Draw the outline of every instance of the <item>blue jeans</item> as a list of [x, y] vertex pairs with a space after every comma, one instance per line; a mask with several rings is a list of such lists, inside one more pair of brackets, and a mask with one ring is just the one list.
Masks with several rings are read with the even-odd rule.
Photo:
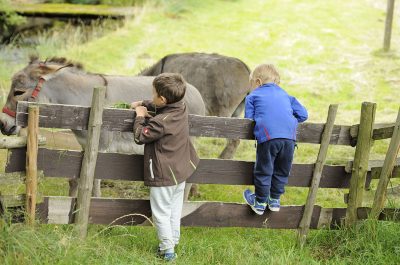
[[267, 201], [269, 196], [275, 199], [279, 199], [284, 192], [284, 187], [288, 182], [288, 178], [291, 168], [295, 145], [295, 141], [288, 139], [274, 139], [258, 144], [257, 147], [256, 161], [254, 171], [254, 181], [256, 198], [258, 202], [263, 203]]

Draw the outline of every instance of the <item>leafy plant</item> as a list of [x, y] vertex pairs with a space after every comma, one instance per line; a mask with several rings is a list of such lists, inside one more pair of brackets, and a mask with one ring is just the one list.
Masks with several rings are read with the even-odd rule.
[[4, 38], [5, 37], [9, 37], [17, 26], [23, 24], [27, 20], [23, 17], [18, 15], [11, 7], [9, 0], [0, 0], [0, 40]]
[[115, 103], [112, 107], [113, 108], [126, 109], [130, 109], [130, 104], [125, 102], [119, 102]]

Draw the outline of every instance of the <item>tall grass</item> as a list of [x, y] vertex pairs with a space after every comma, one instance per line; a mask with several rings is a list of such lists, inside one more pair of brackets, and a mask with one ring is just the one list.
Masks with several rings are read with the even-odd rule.
[[[400, 264], [400, 227], [398, 223], [367, 220], [359, 223], [353, 227], [336, 230], [325, 230], [311, 231], [307, 244], [302, 250], [296, 246], [296, 231], [281, 230], [222, 228], [183, 228], [181, 244], [177, 248], [179, 258], [175, 264], [308, 264]], [[72, 226], [64, 225], [41, 225], [33, 228], [17, 224], [11, 225], [3, 221], [0, 225], [0, 264], [122, 264], [164, 264], [155, 257], [157, 242], [155, 232], [151, 227], [112, 227], [108, 229], [97, 225], [90, 226], [87, 240], [83, 241], [76, 237]]]

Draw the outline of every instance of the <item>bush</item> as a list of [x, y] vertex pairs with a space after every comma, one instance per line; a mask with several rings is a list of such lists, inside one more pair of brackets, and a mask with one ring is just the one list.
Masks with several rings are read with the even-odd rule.
[[11, 36], [17, 26], [20, 25], [26, 21], [25, 18], [22, 17], [16, 14], [16, 12], [12, 10], [9, 0], [0, 0], [0, 40], [2, 40], [7, 37]]

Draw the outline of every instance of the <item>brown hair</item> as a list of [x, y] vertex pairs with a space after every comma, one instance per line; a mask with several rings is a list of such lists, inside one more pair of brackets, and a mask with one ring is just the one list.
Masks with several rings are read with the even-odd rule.
[[166, 98], [168, 105], [179, 101], [184, 97], [186, 90], [186, 83], [182, 75], [175, 73], [162, 73], [156, 77], [153, 81], [153, 85], [158, 95]]
[[280, 82], [280, 76], [278, 72], [275, 67], [271, 64], [261, 64], [256, 67], [253, 71], [250, 76], [250, 80], [254, 80], [259, 79], [262, 81], [262, 84], [270, 83], [274, 83], [278, 85]]

